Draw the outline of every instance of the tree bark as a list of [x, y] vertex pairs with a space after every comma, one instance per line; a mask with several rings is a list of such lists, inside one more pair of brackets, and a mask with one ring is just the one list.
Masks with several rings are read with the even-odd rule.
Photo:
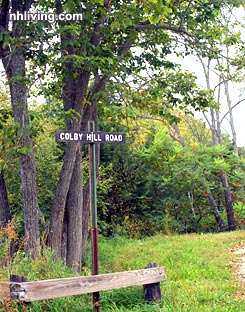
[[224, 84], [225, 89], [225, 93], [227, 100], [228, 109], [229, 113], [229, 121], [231, 129], [232, 135], [232, 141], [233, 149], [236, 154], [238, 154], [237, 137], [235, 128], [234, 123], [233, 111], [232, 106], [229, 89], [228, 85], [228, 81], [225, 81]]
[[81, 272], [81, 257], [82, 235], [82, 207], [83, 203], [82, 192], [82, 158], [80, 146], [79, 146], [77, 151], [76, 160], [71, 180], [71, 185], [68, 193], [66, 205], [67, 209], [67, 213], [64, 215], [68, 218], [67, 223], [67, 249], [66, 262], [68, 267], [74, 268], [77, 272]]
[[19, 142], [19, 156], [21, 183], [24, 211], [25, 237], [25, 250], [27, 254], [32, 254], [33, 258], [38, 255], [40, 247], [40, 237], [38, 215], [39, 208], [38, 203], [36, 179], [36, 172], [32, 140], [28, 129], [30, 125], [28, 116], [27, 97], [27, 92], [24, 80], [25, 76], [25, 61], [23, 51], [16, 49], [11, 55], [9, 59], [3, 62], [7, 74], [10, 87], [11, 101], [12, 107], [14, 114], [14, 118], [17, 128], [17, 135]]
[[0, 229], [1, 229], [7, 226], [8, 223], [11, 219], [10, 206], [9, 208], [8, 196], [4, 178], [3, 171], [3, 169], [0, 173]]
[[208, 198], [210, 203], [212, 214], [214, 215], [215, 219], [220, 231], [222, 232], [225, 231], [226, 227], [226, 225], [222, 218], [220, 214], [220, 212], [217, 206], [217, 204], [211, 192], [209, 190], [208, 194]]
[[228, 223], [228, 230], [232, 231], [235, 230], [236, 230], [236, 224], [234, 214], [233, 206], [233, 202], [231, 193], [229, 185], [226, 174], [224, 171], [222, 171], [220, 177], [221, 182], [224, 190], [224, 195], [226, 210], [227, 217]]
[[60, 257], [61, 255], [62, 233], [64, 214], [65, 210], [66, 200], [69, 189], [71, 179], [75, 162], [75, 156], [77, 151], [78, 145], [75, 143], [68, 143], [63, 165], [61, 171], [60, 176], [53, 201], [52, 210], [51, 208], [50, 226], [48, 239], [48, 243], [50, 247], [54, 250], [57, 257]]
[[[48, 243], [50, 247], [54, 250], [57, 256], [61, 256], [62, 227], [68, 191], [69, 191], [73, 172], [75, 164], [78, 147], [78, 143], [68, 143], [64, 158], [64, 161], [56, 191], [53, 201], [51, 212], [50, 227]], [[72, 77], [73, 68], [68, 64], [67, 71], [70, 69], [68, 78], [64, 79], [63, 90], [63, 102], [65, 111], [72, 109], [78, 113], [73, 120], [69, 120], [66, 122], [68, 130], [79, 131], [81, 126], [81, 122], [84, 110], [84, 103], [88, 86], [90, 73], [84, 72], [80, 74], [80, 79], [76, 77]]]

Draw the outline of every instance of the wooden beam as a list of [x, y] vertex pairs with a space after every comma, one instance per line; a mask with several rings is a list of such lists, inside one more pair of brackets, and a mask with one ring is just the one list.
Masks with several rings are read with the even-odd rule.
[[136, 286], [154, 283], [166, 280], [166, 275], [163, 267], [157, 267], [155, 268], [151, 268], [139, 270], [135, 270], [122, 272], [80, 277], [38, 281], [17, 283], [11, 283], [11, 298], [19, 300], [19, 301], [28, 302], [61, 297], [85, 294], [90, 293], [128, 287], [131, 286]]

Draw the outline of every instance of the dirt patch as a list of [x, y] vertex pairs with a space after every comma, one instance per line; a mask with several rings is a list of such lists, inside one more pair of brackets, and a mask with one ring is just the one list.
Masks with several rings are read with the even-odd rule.
[[236, 257], [235, 261], [233, 261], [233, 263], [232, 267], [234, 268], [235, 274], [237, 280], [241, 285], [242, 286], [240, 291], [238, 292], [237, 297], [240, 300], [245, 300], [245, 288], [244, 290], [245, 282], [245, 243], [242, 243], [234, 249], [233, 248], [232, 252]]
[[237, 271], [238, 278], [244, 285], [245, 283], [245, 243], [244, 243], [240, 245], [239, 245], [237, 249], [235, 251], [234, 249], [234, 254], [238, 256]]

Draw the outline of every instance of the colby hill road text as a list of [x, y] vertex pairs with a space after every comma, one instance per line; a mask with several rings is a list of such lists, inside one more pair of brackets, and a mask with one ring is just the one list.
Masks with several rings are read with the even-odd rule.
[[115, 132], [93, 132], [73, 131], [64, 131], [60, 130], [56, 132], [56, 141], [59, 142], [75, 142], [94, 143], [125, 143], [125, 133]]

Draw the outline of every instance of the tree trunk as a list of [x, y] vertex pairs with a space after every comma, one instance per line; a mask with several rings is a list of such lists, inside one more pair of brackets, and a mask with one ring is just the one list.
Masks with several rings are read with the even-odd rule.
[[228, 222], [228, 230], [232, 231], [235, 230], [236, 230], [236, 224], [234, 216], [233, 203], [232, 197], [229, 185], [226, 174], [223, 170], [220, 176], [220, 179], [224, 190], [224, 194], [226, 209], [227, 218]]
[[220, 215], [220, 212], [217, 206], [217, 204], [211, 192], [209, 190], [208, 194], [208, 198], [210, 203], [212, 214], [214, 215], [215, 219], [220, 231], [222, 232], [225, 231], [226, 227], [225, 223]]
[[[56, 256], [60, 257], [61, 255], [62, 233], [63, 223], [68, 191], [74, 188], [74, 186], [71, 187], [71, 181], [77, 155], [78, 143], [68, 143], [64, 158], [64, 162], [61, 170], [59, 182], [58, 183], [51, 210], [50, 227], [48, 242], [49, 246], [55, 251]], [[86, 97], [90, 74], [87, 72], [81, 73], [79, 78], [72, 76], [73, 68], [72, 64], [67, 64], [67, 71], [69, 71], [69, 77], [64, 78], [63, 89], [63, 96], [64, 110], [67, 111], [71, 109], [75, 110], [77, 114], [73, 120], [66, 120], [67, 130], [78, 131], [81, 129], [81, 122], [84, 111], [84, 105], [83, 103]]]
[[48, 241], [49, 246], [54, 250], [57, 257], [61, 256], [62, 232], [63, 226], [63, 222], [67, 196], [69, 189], [71, 179], [75, 162], [75, 159], [78, 146], [76, 143], [68, 143], [63, 165], [61, 170], [60, 177], [56, 190], [51, 211], [50, 223], [50, 227]]
[[0, 229], [6, 227], [11, 218], [10, 208], [9, 205], [7, 191], [4, 178], [3, 171], [3, 169], [0, 173]]
[[225, 93], [227, 101], [227, 103], [229, 114], [229, 122], [231, 129], [232, 135], [232, 139], [233, 149], [236, 154], [238, 154], [237, 138], [236, 133], [235, 127], [234, 125], [234, 121], [232, 105], [230, 95], [228, 84], [228, 81], [224, 81]]
[[82, 206], [83, 200], [82, 195], [82, 158], [80, 146], [78, 147], [75, 165], [73, 171], [69, 192], [68, 193], [66, 206], [67, 208], [67, 213], [64, 215], [68, 218], [67, 225], [67, 249], [66, 262], [68, 267], [74, 268], [77, 272], [81, 272], [81, 257], [82, 235]]
[[[19, 146], [19, 156], [21, 183], [24, 211], [25, 237], [25, 250], [27, 254], [30, 254], [34, 257], [39, 254], [40, 246], [40, 237], [38, 215], [39, 208], [38, 203], [36, 179], [36, 172], [33, 148], [32, 140], [28, 129], [30, 126], [28, 114], [27, 99], [27, 92], [25, 82], [25, 64], [24, 51], [20, 48], [15, 48], [15, 50], [10, 54], [8, 59], [3, 59], [4, 66], [8, 79], [10, 87], [11, 101], [15, 122], [17, 129], [17, 134]], [[18, 30], [18, 26], [14, 24], [13, 29], [13, 33], [17, 39], [19, 35]]]

